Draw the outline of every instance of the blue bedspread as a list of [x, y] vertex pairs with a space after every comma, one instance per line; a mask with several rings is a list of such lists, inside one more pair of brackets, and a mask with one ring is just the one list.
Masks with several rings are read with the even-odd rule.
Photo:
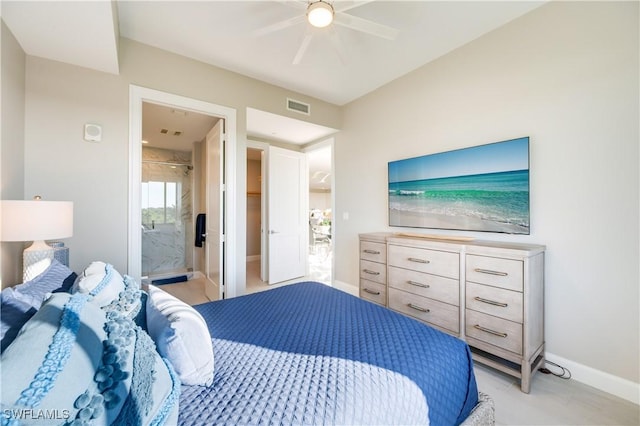
[[182, 386], [179, 423], [186, 425], [207, 424], [414, 424], [455, 425], [463, 421], [477, 402], [477, 390], [469, 348], [464, 342], [402, 315], [319, 283], [308, 282], [283, 287], [251, 295], [195, 306], [207, 322], [214, 344], [215, 376], [212, 387]]

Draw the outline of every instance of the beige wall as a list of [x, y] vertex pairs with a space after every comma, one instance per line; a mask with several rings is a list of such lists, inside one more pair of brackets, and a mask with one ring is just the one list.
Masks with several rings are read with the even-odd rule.
[[[120, 44], [121, 75], [112, 75], [35, 57], [27, 57], [26, 84], [25, 186], [26, 193], [43, 193], [47, 198], [75, 201], [75, 235], [68, 240], [72, 269], [79, 270], [92, 260], [100, 259], [112, 263], [118, 269], [127, 271], [127, 240], [129, 88], [131, 84], [189, 97], [237, 109], [237, 192], [244, 195], [246, 189], [246, 108], [251, 107], [282, 115], [291, 115], [286, 110], [286, 97], [293, 97], [312, 104], [313, 115], [308, 120], [334, 128], [341, 127], [341, 113], [338, 107], [243, 76], [122, 38]], [[245, 225], [246, 197], [237, 197], [237, 254], [236, 274], [239, 281], [245, 278]], [[102, 124], [104, 137], [101, 143], [89, 143], [82, 140], [83, 125], [88, 122]]]
[[[387, 161], [524, 136], [531, 136], [531, 236], [466, 233], [481, 238], [546, 244], [546, 339], [548, 352], [637, 384], [639, 380], [639, 209], [638, 2], [553, 2], [345, 106], [343, 130], [335, 143], [336, 213], [336, 280], [358, 285], [358, 233], [402, 229], [387, 227]], [[349, 212], [349, 221], [342, 220], [345, 212]]]
[[[0, 61], [1, 71], [0, 97], [1, 101], [0, 110], [0, 133], [1, 137], [0, 154], [0, 176], [1, 180], [0, 199], [19, 200], [25, 199], [24, 186], [24, 143], [25, 89], [25, 53], [7, 27], [4, 22], [0, 21], [1, 39], [1, 57]], [[2, 242], [0, 246], [1, 255], [0, 278], [2, 288], [22, 282], [22, 252], [25, 244], [18, 242]]]

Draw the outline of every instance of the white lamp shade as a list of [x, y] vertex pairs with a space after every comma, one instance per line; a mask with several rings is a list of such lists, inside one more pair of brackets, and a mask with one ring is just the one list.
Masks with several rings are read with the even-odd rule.
[[73, 203], [65, 201], [19, 200], [2, 200], [0, 213], [1, 219], [1, 228], [0, 241], [35, 241], [67, 238], [73, 236]]

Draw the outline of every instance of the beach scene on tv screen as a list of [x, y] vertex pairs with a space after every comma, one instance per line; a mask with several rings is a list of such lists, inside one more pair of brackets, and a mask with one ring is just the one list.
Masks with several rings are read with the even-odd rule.
[[462, 230], [519, 234], [529, 234], [529, 137], [389, 162], [388, 166], [389, 180], [389, 225], [403, 227]]

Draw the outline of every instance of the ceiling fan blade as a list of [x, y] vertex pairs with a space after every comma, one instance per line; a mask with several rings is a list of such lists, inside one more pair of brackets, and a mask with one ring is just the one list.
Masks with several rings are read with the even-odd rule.
[[335, 31], [335, 28], [331, 28], [330, 34], [330, 40], [343, 66], [347, 64], [347, 57], [344, 51], [344, 45], [341, 40], [337, 31]]
[[296, 16], [267, 26], [254, 31], [253, 34], [256, 36], [261, 36], [287, 28], [296, 25], [305, 21], [307, 16]]
[[399, 34], [399, 30], [361, 18], [345, 13], [335, 13], [334, 24], [372, 35], [390, 40], [395, 40]]
[[313, 36], [313, 34], [309, 33], [307, 33], [304, 38], [293, 60], [293, 65], [298, 65], [301, 61], [310, 43]]
[[334, 10], [337, 12], [343, 12], [371, 3], [376, 0], [363, 0], [361, 1], [342, 1], [333, 3]]

